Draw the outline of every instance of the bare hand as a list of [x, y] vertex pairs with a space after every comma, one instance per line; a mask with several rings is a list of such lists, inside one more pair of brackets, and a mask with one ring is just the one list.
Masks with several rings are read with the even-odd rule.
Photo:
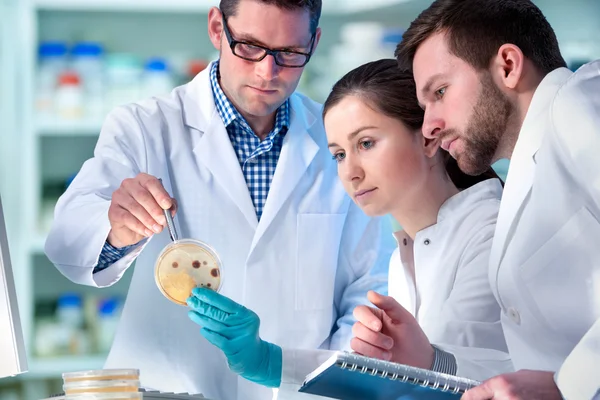
[[391, 297], [381, 295], [371, 290], [368, 294], [368, 299], [377, 308], [372, 308], [365, 306], [359, 306], [355, 308], [354, 315], [357, 321], [353, 327], [354, 337], [351, 342], [351, 347], [355, 352], [367, 356], [391, 361], [426, 369], [430, 369], [434, 359], [434, 351], [427, 337], [414, 317], [395, 300]]
[[119, 188], [113, 193], [108, 215], [111, 227], [107, 240], [113, 246], [119, 248], [137, 243], [146, 237], [150, 237], [155, 233], [161, 232], [166, 223], [163, 210], [172, 208], [172, 216], [176, 213], [177, 206], [175, 199], [171, 198], [157, 178], [148, 174], [140, 173], [134, 178], [124, 180]]
[[494, 377], [484, 382], [480, 385], [466, 392], [461, 398], [461, 400], [487, 400], [491, 399], [498, 400], [561, 400], [562, 397], [554, 381], [554, 373], [545, 371], [520, 370], [520, 371], [501, 375]]

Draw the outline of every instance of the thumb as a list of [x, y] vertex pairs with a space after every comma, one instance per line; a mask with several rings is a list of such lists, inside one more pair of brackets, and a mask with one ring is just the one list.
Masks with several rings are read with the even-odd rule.
[[382, 295], [374, 291], [369, 291], [367, 297], [370, 302], [378, 308], [385, 312], [387, 316], [396, 322], [402, 322], [400, 323], [410, 322], [411, 320], [415, 320], [414, 316], [403, 307], [393, 298], [389, 296]]
[[485, 382], [480, 385], [466, 391], [461, 398], [461, 400], [487, 400], [492, 399], [495, 397], [493, 389], [489, 386], [488, 382]]

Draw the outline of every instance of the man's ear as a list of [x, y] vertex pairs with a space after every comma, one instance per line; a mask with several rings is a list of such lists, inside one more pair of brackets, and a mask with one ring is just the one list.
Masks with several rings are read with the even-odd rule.
[[220, 50], [221, 46], [222, 35], [224, 34], [223, 27], [222, 12], [216, 7], [211, 7], [208, 14], [208, 32], [209, 38], [215, 49]]
[[315, 54], [316, 49], [320, 41], [322, 31], [320, 27], [317, 27], [317, 29], [315, 33], [315, 38], [314, 43], [312, 49], [312, 54]]
[[508, 89], [515, 89], [522, 78], [525, 61], [525, 57], [518, 46], [511, 44], [504, 44], [499, 49], [496, 55], [492, 60], [490, 70], [493, 77], [494, 81]]

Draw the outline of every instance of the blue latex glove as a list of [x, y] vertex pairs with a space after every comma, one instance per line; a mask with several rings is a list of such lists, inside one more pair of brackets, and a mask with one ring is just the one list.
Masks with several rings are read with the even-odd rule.
[[188, 313], [189, 318], [202, 327], [200, 333], [211, 343], [223, 351], [227, 358], [230, 369], [245, 378], [256, 383], [270, 387], [279, 387], [281, 383], [282, 365], [282, 351], [280, 347], [262, 340], [259, 336], [260, 319], [255, 313], [230, 299], [206, 288], [194, 288], [191, 296], [186, 302], [191, 309]]

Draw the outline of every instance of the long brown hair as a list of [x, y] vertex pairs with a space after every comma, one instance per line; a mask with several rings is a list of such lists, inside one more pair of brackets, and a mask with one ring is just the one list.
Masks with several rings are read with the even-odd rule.
[[[416, 95], [416, 86], [411, 72], [399, 68], [396, 59], [384, 59], [367, 63], [349, 72], [336, 83], [324, 104], [323, 111], [323, 118], [329, 110], [347, 96], [354, 95], [367, 101], [370, 106], [389, 117], [399, 120], [411, 130], [420, 134], [424, 119], [424, 111], [420, 108]], [[491, 178], [496, 178], [500, 179], [496, 173], [491, 167], [481, 175], [475, 176], [468, 175], [460, 170], [456, 161], [448, 152], [440, 149], [448, 176], [456, 187], [461, 190], [468, 188], [478, 183]]]

